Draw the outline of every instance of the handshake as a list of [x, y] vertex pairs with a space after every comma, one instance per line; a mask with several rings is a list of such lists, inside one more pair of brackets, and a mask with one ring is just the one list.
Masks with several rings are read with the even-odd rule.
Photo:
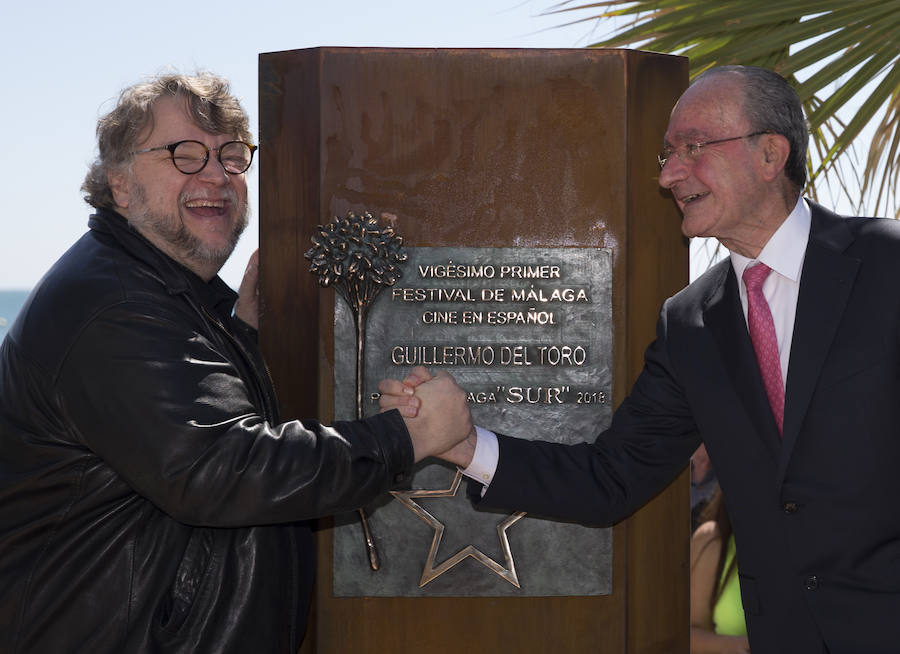
[[415, 462], [432, 455], [463, 468], [467, 468], [474, 454], [477, 437], [476, 432], [467, 403], [465, 392], [447, 372], [439, 372], [433, 376], [422, 366], [413, 369], [403, 381], [387, 379], [380, 382], [378, 388], [381, 394], [379, 404], [382, 411], [398, 409], [403, 417], [413, 445]]

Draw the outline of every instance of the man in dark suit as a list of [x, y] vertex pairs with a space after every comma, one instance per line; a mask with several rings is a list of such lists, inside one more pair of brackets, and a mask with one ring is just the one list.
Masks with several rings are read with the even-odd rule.
[[[756, 67], [722, 67], [700, 76], [675, 104], [666, 134], [659, 183], [670, 191], [682, 212], [684, 235], [716, 237], [732, 255], [663, 304], [656, 338], [646, 352], [645, 366], [630, 395], [616, 411], [611, 426], [593, 442], [571, 446], [506, 437], [483, 431], [442, 455], [485, 484], [479, 503], [597, 524], [611, 524], [629, 515], [673, 479], [701, 442], [705, 443], [725, 496], [734, 527], [743, 602], [754, 653], [873, 654], [900, 651], [900, 512], [892, 506], [900, 492], [900, 225], [894, 221], [840, 217], [802, 197], [808, 136], [798, 97], [779, 75]], [[404, 382], [383, 382], [383, 407], [398, 406], [405, 415], [441, 410], [435, 402], [417, 399], [412, 389], [430, 377], [419, 368]]]

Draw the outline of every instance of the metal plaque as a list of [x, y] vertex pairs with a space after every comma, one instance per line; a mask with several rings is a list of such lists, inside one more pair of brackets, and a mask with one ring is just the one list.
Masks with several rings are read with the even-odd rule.
[[[467, 392], [475, 423], [493, 431], [524, 438], [574, 443], [592, 439], [610, 423], [612, 380], [611, 254], [608, 250], [583, 248], [511, 248], [407, 247], [408, 258], [395, 285], [384, 289], [370, 307], [366, 327], [363, 390], [365, 416], [377, 412], [377, 383], [385, 377], [402, 378], [414, 364], [450, 372]], [[612, 530], [549, 520], [527, 515], [473, 509], [452, 466], [430, 460], [419, 464], [410, 487], [365, 507], [382, 562], [379, 570], [369, 567], [362, 530], [354, 513], [336, 517], [334, 532], [334, 595], [339, 596], [562, 596], [610, 594], [612, 570]], [[356, 333], [353, 316], [344, 302], [335, 302], [335, 419], [356, 417]]]

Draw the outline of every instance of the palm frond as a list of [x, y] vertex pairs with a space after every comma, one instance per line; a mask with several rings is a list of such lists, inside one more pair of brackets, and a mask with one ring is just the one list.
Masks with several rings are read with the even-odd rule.
[[[812, 133], [809, 193], [816, 194], [816, 186], [845, 195], [861, 213], [876, 214], [883, 210], [900, 217], [899, 187], [900, 163], [900, 0], [758, 0], [609, 0], [590, 2], [568, 0], [551, 5], [545, 13], [565, 15], [588, 14], [570, 22], [613, 20], [616, 26], [611, 33], [589, 47], [634, 47], [690, 57], [692, 78], [715, 65], [735, 64], [758, 65], [777, 70], [793, 84], [806, 110]], [[865, 198], [873, 198], [874, 207], [866, 207]], [[866, 153], [857, 158], [856, 150]]]

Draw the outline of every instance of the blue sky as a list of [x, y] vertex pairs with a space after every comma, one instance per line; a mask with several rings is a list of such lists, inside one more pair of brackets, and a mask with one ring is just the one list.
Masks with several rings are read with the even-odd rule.
[[[0, 22], [4, 27], [0, 50], [4, 100], [0, 104], [0, 123], [5, 126], [0, 171], [6, 208], [0, 221], [0, 289], [30, 289], [63, 251], [85, 231], [89, 209], [78, 190], [95, 152], [94, 128], [98, 117], [112, 108], [119, 90], [145, 76], [172, 69], [185, 72], [207, 69], [226, 76], [250, 115], [254, 135], [257, 131], [257, 54], [264, 52], [323, 46], [438, 47], [507, 47], [518, 48], [581, 47], [591, 42], [592, 24], [555, 28], [566, 21], [562, 16], [540, 16], [555, 0], [455, 0], [449, 3], [432, 0], [334, 0], [330, 2], [256, 0], [248, 3], [225, 0], [214, 3], [159, 0], [149, 3], [103, 0], [37, 2], [6, 2], [0, 10]], [[249, 178], [253, 213], [250, 226], [221, 276], [234, 287], [238, 284], [247, 259], [257, 244], [256, 171]]]

